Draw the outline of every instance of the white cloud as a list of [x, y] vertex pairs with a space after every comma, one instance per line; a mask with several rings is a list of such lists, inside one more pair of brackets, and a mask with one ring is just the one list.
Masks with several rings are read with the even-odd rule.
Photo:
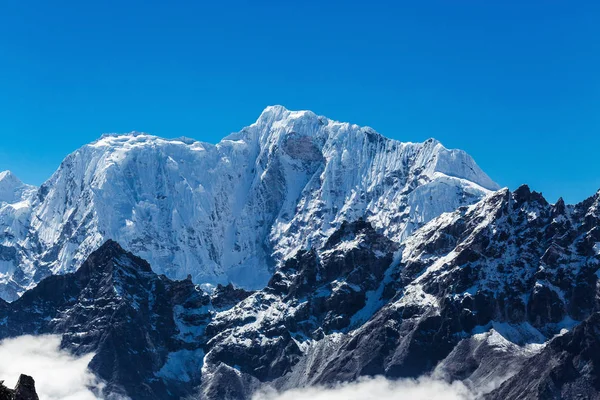
[[45, 335], [43, 336], [23, 336], [5, 340], [0, 343], [0, 380], [5, 380], [5, 386], [14, 387], [21, 373], [29, 375], [34, 378], [40, 400], [95, 400], [99, 398], [95, 395], [93, 391], [99, 392], [103, 385], [87, 367], [94, 354], [89, 354], [79, 357], [73, 356], [69, 352], [60, 349], [60, 335]]
[[[60, 349], [60, 335], [45, 335], [43, 336], [24, 336], [0, 341], [0, 380], [4, 380], [7, 387], [14, 387], [21, 373], [32, 376], [36, 382], [36, 387], [40, 400], [94, 400], [103, 399], [98, 395], [104, 385], [87, 367], [93, 357], [93, 353], [78, 357]], [[330, 387], [311, 387], [280, 392], [267, 388], [254, 395], [252, 400], [474, 400], [478, 397], [460, 382], [449, 383], [427, 377], [394, 381], [381, 377], [362, 378], [355, 382], [340, 384]]]
[[392, 381], [382, 377], [362, 378], [355, 382], [342, 384], [331, 387], [312, 387], [279, 392], [267, 389], [253, 396], [253, 400], [473, 400], [477, 397], [463, 384], [457, 381], [451, 384], [430, 378], [407, 379]]

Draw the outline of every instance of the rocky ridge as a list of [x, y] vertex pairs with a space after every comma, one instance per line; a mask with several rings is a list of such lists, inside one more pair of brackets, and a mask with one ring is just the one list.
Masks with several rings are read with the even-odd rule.
[[249, 399], [254, 391], [266, 385], [282, 390], [310, 385], [324, 385], [380, 374], [391, 379], [428, 375], [449, 381], [461, 380], [480, 396], [492, 399], [543, 399], [585, 393], [590, 399], [598, 395], [596, 365], [598, 293], [600, 193], [577, 205], [549, 204], [541, 195], [524, 186], [513, 192], [502, 190], [489, 195], [480, 202], [437, 217], [400, 244], [386, 237], [364, 219], [342, 223], [318, 251], [307, 248], [286, 259], [263, 290], [249, 292], [231, 285], [218, 287], [210, 294], [188, 280], [174, 281], [154, 273], [148, 264], [110, 241], [94, 252], [76, 273], [49, 277], [13, 303], [0, 303], [0, 338], [30, 333], [62, 333], [64, 346], [77, 353], [95, 352], [90, 368], [107, 383], [107, 392], [126, 394], [134, 400], [152, 398]]
[[10, 389], [3, 385], [3, 381], [0, 381], [0, 400], [39, 400], [38, 396], [35, 389], [35, 382], [33, 378], [27, 375], [20, 375], [17, 383], [14, 389]]

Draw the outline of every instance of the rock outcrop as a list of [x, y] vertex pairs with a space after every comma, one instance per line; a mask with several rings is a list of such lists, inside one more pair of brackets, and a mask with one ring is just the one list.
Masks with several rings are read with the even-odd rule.
[[35, 382], [33, 378], [27, 375], [21, 375], [19, 378], [14, 390], [8, 388], [4, 386], [3, 381], [0, 381], [0, 400], [39, 400], [35, 387]]

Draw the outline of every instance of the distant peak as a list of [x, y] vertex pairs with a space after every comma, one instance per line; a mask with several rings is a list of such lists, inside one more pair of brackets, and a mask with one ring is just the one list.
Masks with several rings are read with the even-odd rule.
[[5, 181], [11, 181], [21, 183], [21, 182], [10, 170], [7, 170], [0, 172], [0, 182]]
[[288, 112], [291, 110], [288, 110], [285, 106], [281, 105], [270, 105], [265, 108], [262, 113], [281, 113]]
[[283, 120], [288, 119], [294, 119], [306, 116], [313, 118], [319, 117], [313, 112], [309, 110], [304, 110], [292, 111], [281, 105], [273, 105], [266, 107], [258, 118], [257, 123], [271, 123], [275, 121]]
[[0, 174], [0, 203], [15, 203], [25, 199], [32, 193], [35, 187], [30, 185], [25, 184], [16, 176], [10, 171], [2, 171]]
[[531, 192], [531, 191], [528, 185], [526, 184], [521, 184], [514, 192], [514, 194], [518, 196], [528, 196]]
[[105, 261], [114, 259], [123, 256], [127, 256], [128, 254], [120, 245], [119, 243], [111, 239], [107, 239], [103, 244], [90, 254], [87, 263], [91, 258], [96, 264], [98, 260], [103, 260]]
[[516, 189], [513, 193], [514, 199], [519, 203], [531, 202], [535, 202], [543, 204], [547, 204], [546, 200], [541, 193], [531, 190], [527, 184], [523, 184]]
[[[137, 271], [144, 272], [151, 272], [152, 270], [149, 264], [144, 260], [127, 251], [115, 240], [108, 239], [96, 250], [91, 253], [76, 273], [81, 277], [87, 277], [93, 274], [113, 273], [117, 269], [128, 268], [132, 268]], [[124, 264], [121, 261], [126, 259], [131, 261]]]
[[34, 186], [23, 183], [19, 178], [10, 171], [2, 171], [0, 174], [0, 203], [15, 204], [26, 200], [30, 200], [35, 193], [36, 187]]
[[434, 138], [429, 138], [423, 142], [424, 145], [428, 145], [434, 147], [438, 145], [442, 145], [443, 148], [443, 146], [440, 141]]
[[566, 209], [566, 206], [563, 198], [561, 197], [560, 197], [553, 206], [553, 214], [556, 215], [564, 214]]
[[271, 106], [267, 106], [261, 113], [257, 121], [258, 122], [265, 121], [282, 119], [286, 115], [290, 113], [288, 109], [283, 106], [279, 105], [275, 105]]
[[116, 251], [120, 253], [125, 253], [125, 250], [121, 247], [119, 243], [112, 239], [107, 239], [98, 249], [98, 251], [107, 251], [112, 250]]
[[503, 201], [509, 201], [509, 199], [512, 193], [511, 192], [509, 188], [505, 187], [495, 191], [491, 192], [484, 200], [490, 202], [488, 201], [494, 202], [498, 200], [496, 199], [503, 199]]

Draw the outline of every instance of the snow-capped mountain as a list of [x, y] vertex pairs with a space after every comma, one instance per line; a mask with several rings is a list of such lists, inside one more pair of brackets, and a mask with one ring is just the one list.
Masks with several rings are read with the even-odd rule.
[[13, 174], [9, 171], [0, 172], [0, 206], [7, 204], [13, 204], [25, 201], [32, 197], [33, 193], [36, 189], [34, 186], [28, 185], [22, 182]]
[[188, 139], [164, 139], [145, 134], [107, 135], [69, 155], [50, 179], [35, 191], [5, 178], [0, 181], [0, 296], [11, 301], [46, 275], [75, 271], [92, 252], [108, 239], [115, 239], [125, 248], [148, 260], [156, 271], [178, 280], [190, 274], [196, 283], [233, 283], [248, 288], [261, 288], [268, 281], [275, 266], [304, 248], [320, 249], [335, 230], [344, 222], [363, 218], [388, 239], [399, 243], [416, 229], [441, 214], [475, 202], [498, 187], [464, 151], [447, 149], [433, 139], [420, 143], [403, 143], [383, 137], [370, 128], [330, 120], [308, 111], [290, 111], [280, 106], [266, 108], [255, 123], [213, 145]]

